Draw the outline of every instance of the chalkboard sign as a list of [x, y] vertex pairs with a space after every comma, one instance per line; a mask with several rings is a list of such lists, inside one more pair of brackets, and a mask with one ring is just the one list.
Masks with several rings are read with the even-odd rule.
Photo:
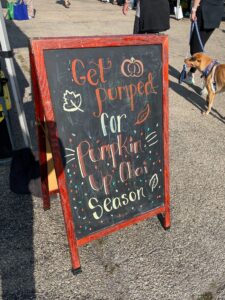
[[142, 35], [144, 36], [127, 36], [72, 38], [33, 40], [31, 44], [31, 63], [33, 71], [33, 83], [37, 90], [36, 108], [39, 112], [43, 109], [43, 116], [42, 121], [46, 122], [56, 171], [71, 251], [73, 270], [80, 268], [78, 253], [74, 255], [73, 250], [82, 245], [104, 235], [154, 215], [163, 214], [165, 227], [170, 227], [169, 204], [168, 129], [168, 49], [166, 36]]

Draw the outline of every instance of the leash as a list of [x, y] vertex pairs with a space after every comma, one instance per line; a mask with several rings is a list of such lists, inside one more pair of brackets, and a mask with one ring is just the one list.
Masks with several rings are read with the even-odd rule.
[[[193, 32], [194, 32], [194, 28], [196, 31], [196, 32], [198, 39], [202, 52], [206, 53], [205, 52], [204, 47], [201, 39], [199, 30], [197, 22], [197, 20], [193, 21], [192, 22], [190, 28], [189, 41], [189, 45], [190, 45]], [[190, 56], [190, 52], [188, 51], [186, 55], [186, 58]]]
[[195, 28], [197, 35], [198, 39], [202, 52], [205, 52], [203, 44], [201, 39], [199, 30], [197, 22], [197, 20], [196, 20], [194, 21], [193, 21], [191, 25], [190, 31], [189, 46], [190, 44], [192, 35], [194, 31]]

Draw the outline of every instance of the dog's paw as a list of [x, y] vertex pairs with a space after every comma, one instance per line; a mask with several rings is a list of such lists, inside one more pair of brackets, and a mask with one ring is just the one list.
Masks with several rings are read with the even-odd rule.
[[209, 115], [210, 112], [208, 111], [202, 111], [202, 115], [205, 116]]

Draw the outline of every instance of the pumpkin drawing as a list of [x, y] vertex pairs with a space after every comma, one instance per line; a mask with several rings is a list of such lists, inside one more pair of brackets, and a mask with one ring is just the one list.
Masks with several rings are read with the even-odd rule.
[[130, 58], [132, 59], [125, 59], [122, 64], [121, 66], [121, 70], [122, 74], [126, 77], [141, 77], [144, 71], [144, 67], [142, 62], [139, 60], [137, 60], [133, 57]]

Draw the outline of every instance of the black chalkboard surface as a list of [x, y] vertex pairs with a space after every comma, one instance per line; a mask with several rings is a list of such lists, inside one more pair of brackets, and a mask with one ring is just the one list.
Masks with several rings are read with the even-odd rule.
[[[41, 101], [35, 100], [42, 121], [46, 120], [50, 135], [49, 138], [55, 163], [56, 173], [59, 179], [59, 188], [71, 251], [74, 270], [80, 266], [77, 252], [74, 256], [74, 249], [79, 246], [124, 227], [157, 214], [162, 214], [165, 218], [164, 225], [167, 229], [170, 225], [169, 198], [168, 126], [168, 40], [166, 36], [137, 36], [86, 37], [33, 40], [32, 45], [31, 65], [34, 70], [33, 82], [38, 81], [37, 94]], [[56, 133], [52, 128], [49, 124], [55, 124]], [[43, 109], [45, 118], [41, 115]]]
[[51, 50], [44, 52], [47, 75], [54, 112], [58, 127], [58, 133], [64, 149], [62, 158], [66, 167], [67, 186], [70, 196], [71, 207], [75, 221], [76, 237], [80, 239], [97, 231], [151, 210], [162, 205], [164, 197], [163, 170], [162, 121], [162, 74], [161, 45], [153, 45], [151, 47], [141, 46]]

